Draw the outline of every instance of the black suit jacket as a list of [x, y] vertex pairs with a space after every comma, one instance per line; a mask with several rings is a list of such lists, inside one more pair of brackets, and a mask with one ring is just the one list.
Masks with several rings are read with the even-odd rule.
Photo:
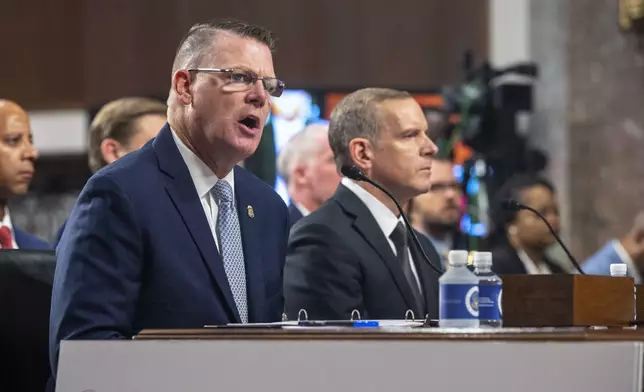
[[288, 207], [289, 214], [290, 218], [290, 223], [293, 225], [303, 218], [303, 214], [302, 213], [298, 208], [297, 206], [291, 203]]
[[[492, 268], [496, 274], [500, 275], [521, 274], [526, 274], [528, 273], [516, 250], [508, 243], [498, 245], [492, 249], [493, 264]], [[561, 268], [561, 267], [547, 259], [543, 258], [545, 263], [553, 273], [568, 273]]]
[[[404, 319], [407, 310], [412, 309], [416, 318], [424, 318], [427, 313], [431, 319], [438, 316], [438, 275], [422, 257], [411, 241], [410, 248], [421, 283], [426, 304], [426, 309], [417, 309], [411, 289], [405, 278], [402, 267], [391, 248], [386, 237], [366, 205], [349, 189], [340, 185], [333, 197], [317, 210], [302, 219], [293, 229], [290, 236], [284, 273], [285, 305], [289, 320], [297, 319], [299, 309], [305, 309], [309, 319], [350, 319], [353, 309], [359, 310], [362, 319]], [[436, 267], [440, 265], [439, 256], [429, 240], [417, 234], [425, 252]]]

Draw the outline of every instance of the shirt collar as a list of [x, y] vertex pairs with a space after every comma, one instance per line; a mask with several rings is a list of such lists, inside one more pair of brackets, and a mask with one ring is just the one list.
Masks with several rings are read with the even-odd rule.
[[6, 226], [11, 230], [12, 234], [14, 230], [13, 229], [12, 222], [10, 216], [8, 207], [5, 207], [4, 210], [4, 217], [2, 221], [1, 223], [0, 221], [0, 227], [2, 226]]
[[302, 215], [302, 216], [306, 216], [310, 214], [310, 211], [299, 203], [292, 201], [292, 204], [299, 210]]
[[537, 264], [534, 260], [531, 259], [523, 249], [519, 248], [516, 251], [520, 260], [523, 264], [526, 270], [527, 274], [551, 274], [552, 272], [546, 263], [542, 261]]
[[387, 239], [399, 223], [403, 221], [398, 217], [378, 199], [351, 179], [343, 177], [341, 183], [350, 190], [364, 203], [371, 213]]
[[[183, 159], [186, 164], [196, 189], [199, 198], [202, 198], [210, 192], [216, 183], [220, 180], [204, 162], [193, 152], [188, 148], [172, 129], [172, 135], [174, 140]], [[234, 168], [222, 179], [226, 181], [230, 184], [233, 191], [233, 201], [235, 197], [234, 174]]]

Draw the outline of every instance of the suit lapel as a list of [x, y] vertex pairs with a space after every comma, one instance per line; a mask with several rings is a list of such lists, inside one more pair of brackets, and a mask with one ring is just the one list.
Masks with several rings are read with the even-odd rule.
[[21, 231], [15, 227], [13, 227], [13, 233], [15, 241], [18, 247], [18, 248], [22, 249], [27, 248], [29, 247], [29, 243], [28, 245], [25, 237]]
[[[427, 313], [431, 317], [438, 317], [438, 311], [437, 307], [438, 301], [438, 282], [435, 271], [430, 267], [417, 247], [413, 239], [409, 244], [411, 254], [416, 267], [423, 291], [423, 295], [425, 300], [425, 308], [421, 316], [425, 317]], [[424, 246], [425, 252], [432, 262], [439, 258], [438, 253], [433, 249], [428, 249]], [[420, 237], [420, 233], [416, 232], [416, 235]], [[423, 239], [419, 238], [422, 245]]]
[[224, 298], [231, 319], [237, 322], [241, 322], [232, 294], [219, 252], [214, 241], [211, 230], [187, 167], [177, 148], [167, 123], [156, 138], [153, 144], [161, 170], [168, 174], [166, 181], [166, 189], [172, 201], [180, 214], [198, 249], [207, 268]]
[[263, 313], [265, 302], [265, 289], [263, 275], [263, 267], [261, 251], [262, 245], [260, 241], [261, 237], [260, 223], [263, 218], [262, 211], [257, 209], [257, 205], [252, 204], [253, 194], [253, 190], [249, 188], [243, 172], [240, 168], [235, 167], [235, 194], [239, 219], [241, 230], [246, 272], [249, 313], [249, 322], [256, 322], [264, 321]]
[[[333, 197], [343, 206], [345, 210], [355, 217], [354, 226], [356, 230], [360, 233], [365, 240], [378, 254], [386, 265], [395, 283], [402, 295], [408, 309], [416, 309], [415, 300], [413, 294], [405, 277], [401, 266], [398, 260], [395, 256], [382, 230], [369, 210], [359, 198], [350, 190], [341, 184]], [[400, 317], [403, 318], [405, 315], [401, 313]]]

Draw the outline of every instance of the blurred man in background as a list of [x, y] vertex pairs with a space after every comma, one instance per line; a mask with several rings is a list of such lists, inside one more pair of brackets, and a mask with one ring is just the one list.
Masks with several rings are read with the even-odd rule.
[[411, 207], [411, 220], [414, 228], [429, 238], [440, 255], [444, 265], [449, 251], [454, 249], [461, 250], [468, 250], [467, 236], [460, 232], [460, 220], [462, 215], [461, 200], [463, 196], [461, 186], [454, 175], [454, 167], [452, 162], [446, 159], [433, 159], [432, 172], [429, 191], [414, 198]]
[[0, 245], [1, 249], [29, 249], [44, 250], [52, 248], [48, 244], [40, 239], [13, 226], [11, 220], [7, 203], [13, 198], [25, 195], [28, 191], [35, 169], [35, 162], [38, 157], [38, 152], [33, 144], [29, 118], [25, 110], [14, 102], [0, 99]]
[[[137, 150], [150, 140], [155, 137], [166, 122], [167, 105], [154, 99], [135, 97], [128, 97], [112, 101], [102, 107], [96, 115], [90, 126], [88, 151], [89, 167], [93, 173], [133, 151]], [[65, 227], [64, 222], [56, 236], [55, 245], [59, 242]]]
[[605, 275], [610, 275], [610, 265], [614, 263], [626, 263], [629, 276], [633, 277], [636, 284], [640, 284], [644, 282], [642, 278], [644, 275], [644, 210], [637, 214], [629, 231], [619, 239], [615, 238], [606, 243], [602, 248], [582, 264], [582, 268], [586, 274]]
[[102, 107], [95, 117], [90, 127], [89, 154], [89, 166], [93, 173], [131, 152], [137, 150], [150, 140], [155, 137], [166, 122], [167, 105], [154, 99], [134, 97], [116, 99]]
[[288, 192], [290, 199], [289, 211], [292, 225], [305, 216], [317, 209], [332, 196], [340, 182], [340, 178], [328, 140], [328, 125], [322, 124], [312, 124], [293, 136], [282, 149], [277, 160], [277, 165], [279, 174], [287, 184]]

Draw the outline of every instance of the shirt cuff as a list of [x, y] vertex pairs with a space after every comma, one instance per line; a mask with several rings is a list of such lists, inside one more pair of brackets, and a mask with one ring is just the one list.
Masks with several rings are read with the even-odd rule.
[[632, 259], [619, 240], [613, 240], [612, 244], [615, 251], [623, 263], [627, 265], [634, 279], [635, 283], [640, 284], [641, 280], [640, 272], [635, 265]]

